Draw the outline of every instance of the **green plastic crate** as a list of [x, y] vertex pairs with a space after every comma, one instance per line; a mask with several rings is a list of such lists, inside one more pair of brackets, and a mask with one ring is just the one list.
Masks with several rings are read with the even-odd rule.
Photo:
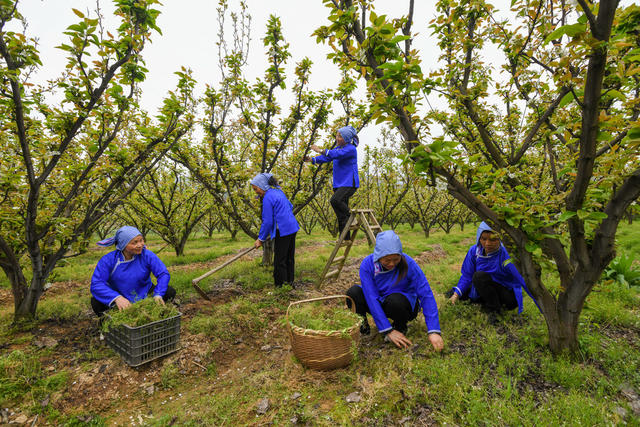
[[179, 349], [179, 345], [181, 312], [178, 315], [137, 327], [131, 327], [123, 325], [109, 329], [104, 335], [106, 343], [116, 352], [121, 355], [124, 360], [128, 365], [133, 367], [141, 365], [176, 351]]

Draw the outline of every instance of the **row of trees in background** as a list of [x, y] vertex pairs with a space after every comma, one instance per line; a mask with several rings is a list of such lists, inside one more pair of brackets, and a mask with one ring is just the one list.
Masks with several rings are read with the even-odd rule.
[[[193, 177], [187, 169], [166, 158], [140, 184], [121, 206], [103, 219], [96, 229], [97, 237], [102, 238], [111, 234], [124, 223], [134, 225], [144, 234], [155, 233], [179, 256], [183, 255], [186, 241], [197, 232], [211, 236], [213, 232], [227, 233], [231, 239], [239, 238], [238, 233], [254, 240], [260, 222], [258, 209], [250, 213], [253, 217], [244, 219], [250, 233], [245, 232], [242, 226], [212, 197], [201, 183]], [[440, 229], [448, 233], [455, 225], [464, 228], [465, 224], [476, 219], [473, 213], [442, 189], [425, 185], [407, 164], [403, 164], [384, 146], [376, 148], [366, 148], [361, 174], [361, 186], [352, 199], [353, 207], [370, 207], [385, 229], [392, 229], [403, 223], [422, 229], [427, 238], [431, 230]], [[337, 230], [336, 217], [329, 203], [332, 193], [331, 185], [327, 184], [319, 190], [306, 208], [297, 211], [296, 217], [303, 231], [308, 234], [324, 229], [329, 235], [336, 236]], [[250, 198], [248, 180], [239, 184], [238, 192], [247, 191], [247, 204], [255, 203], [255, 196]], [[283, 180], [285, 191], [289, 185]]]

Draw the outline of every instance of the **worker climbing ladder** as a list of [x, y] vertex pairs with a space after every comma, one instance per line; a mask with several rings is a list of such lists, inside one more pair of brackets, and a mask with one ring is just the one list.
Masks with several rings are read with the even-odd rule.
[[[339, 277], [359, 229], [363, 230], [369, 242], [369, 246], [375, 244], [375, 238], [378, 232], [383, 231], [375, 217], [371, 209], [352, 209], [349, 218], [337, 241], [335, 246], [319, 279], [315, 286], [318, 287], [326, 280]], [[344, 249], [343, 255], [338, 256], [340, 249]], [[347, 233], [350, 233], [350, 238], [346, 239]]]

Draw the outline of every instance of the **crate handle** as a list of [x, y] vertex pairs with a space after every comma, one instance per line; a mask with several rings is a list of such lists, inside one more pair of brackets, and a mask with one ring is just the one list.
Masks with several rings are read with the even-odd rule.
[[331, 299], [344, 298], [348, 298], [351, 302], [351, 311], [356, 314], [356, 309], [354, 300], [350, 296], [346, 295], [330, 295], [332, 296], [327, 296], [308, 299], [298, 301], [290, 303], [287, 309], [286, 314], [286, 321], [288, 326], [290, 327], [289, 316], [289, 311], [292, 306], [303, 303], [318, 301]]

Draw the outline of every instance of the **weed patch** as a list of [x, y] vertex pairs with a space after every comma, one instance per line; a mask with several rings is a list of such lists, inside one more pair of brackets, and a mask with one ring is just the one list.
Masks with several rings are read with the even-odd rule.
[[289, 310], [289, 323], [293, 326], [297, 326], [304, 329], [309, 329], [321, 331], [345, 331], [361, 321], [360, 316], [341, 306], [331, 305], [318, 301], [311, 303], [303, 303], [292, 306]]
[[112, 328], [124, 325], [131, 327], [138, 327], [153, 322], [175, 316], [179, 313], [176, 307], [171, 304], [159, 304], [152, 298], [146, 298], [133, 304], [129, 307], [123, 310], [114, 310], [110, 311], [102, 325], [102, 330], [105, 332]]

